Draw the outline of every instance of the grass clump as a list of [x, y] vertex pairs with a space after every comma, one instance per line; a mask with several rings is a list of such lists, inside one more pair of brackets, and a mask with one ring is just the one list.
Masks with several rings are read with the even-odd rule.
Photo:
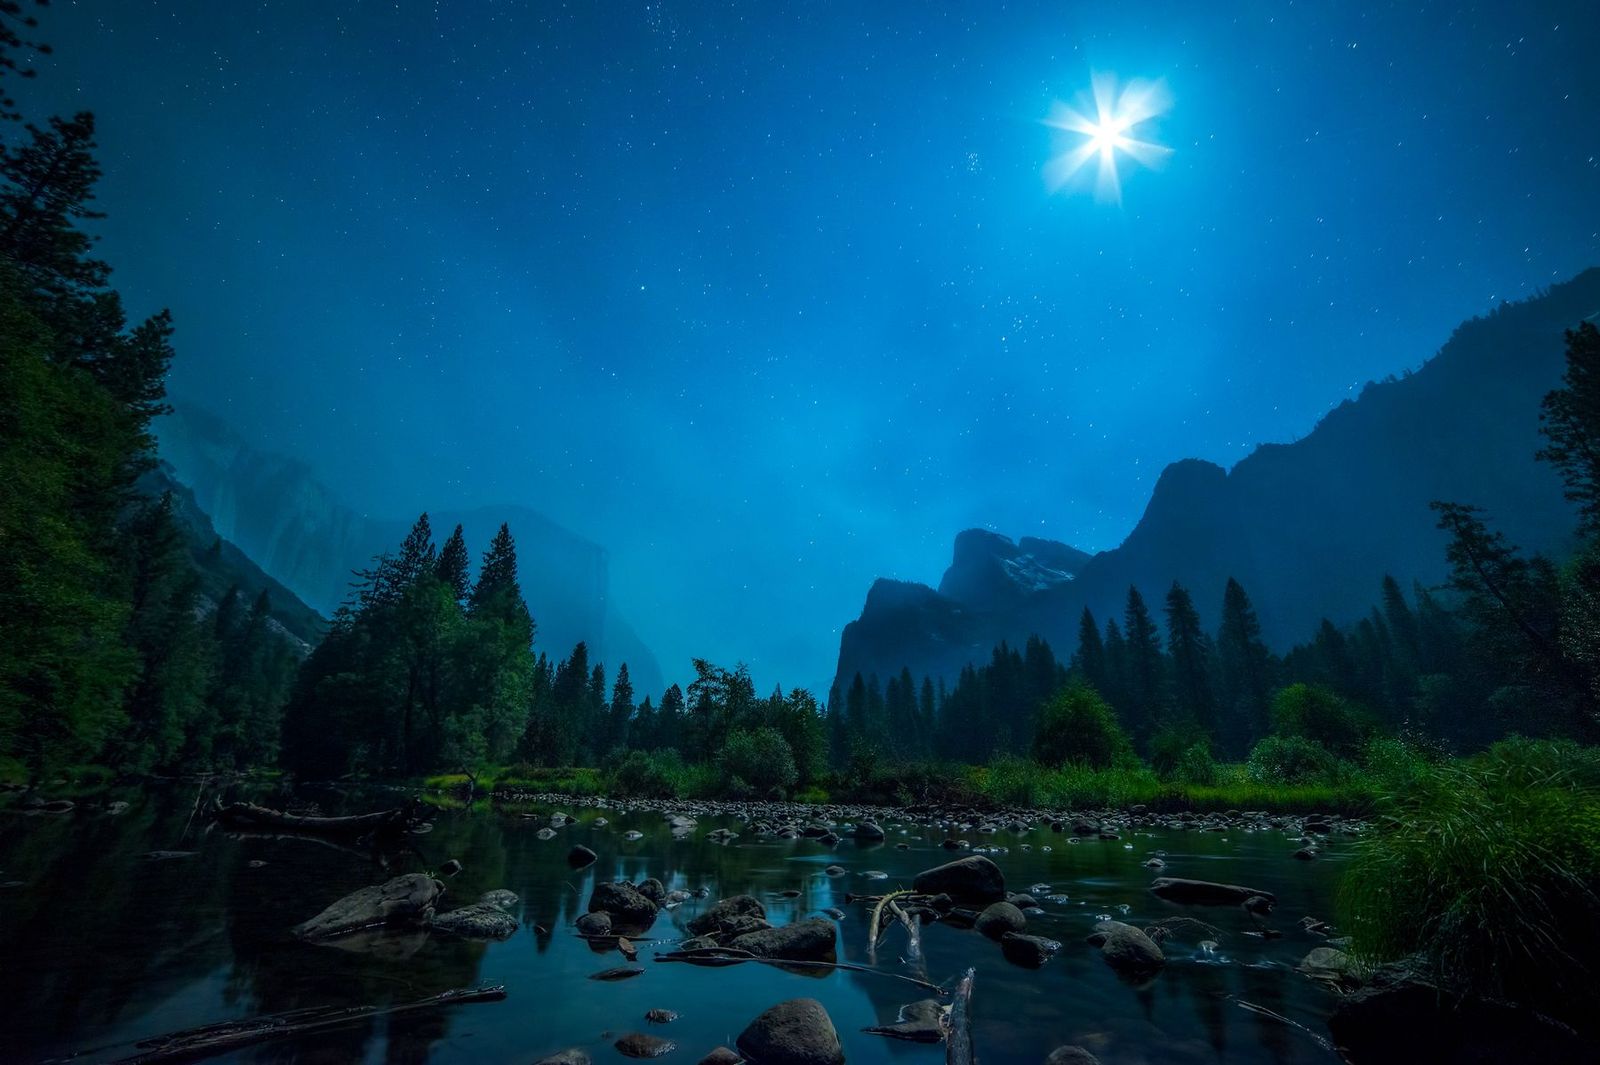
[[1373, 833], [1359, 845], [1340, 894], [1357, 957], [1369, 964], [1418, 955], [1443, 985], [1456, 992], [1517, 1001], [1585, 1028], [1594, 1026], [1584, 1015], [1600, 997], [1600, 920], [1600, 754], [1569, 743], [1511, 739], [1472, 759], [1426, 766], [1382, 800]]

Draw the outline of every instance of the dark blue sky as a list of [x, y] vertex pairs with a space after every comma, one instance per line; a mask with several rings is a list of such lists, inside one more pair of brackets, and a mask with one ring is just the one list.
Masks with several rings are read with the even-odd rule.
[[[826, 684], [842, 628], [877, 575], [937, 581], [957, 530], [976, 525], [1106, 549], [1132, 528], [1164, 463], [1192, 455], [1231, 465], [1259, 442], [1295, 439], [1366, 380], [1418, 365], [1460, 320], [1600, 262], [1600, 4], [1574, 3], [870, 3], [163, 3], [56, 0], [43, 22], [57, 53], [23, 99], [31, 110], [91, 108], [102, 118], [104, 250], [135, 309], [172, 306], [180, 328], [172, 392], [217, 410], [263, 446], [301, 456], [352, 505], [383, 516], [508, 499], [532, 505], [610, 548], [619, 600], [675, 676], [693, 653], [752, 664], [759, 684]], [[1174, 149], [1161, 170], [1125, 171], [1121, 205], [1045, 184], [1043, 168], [1072, 139], [1041, 121], [1088, 89], [1092, 72], [1166, 81], [1171, 111], [1138, 131]]]

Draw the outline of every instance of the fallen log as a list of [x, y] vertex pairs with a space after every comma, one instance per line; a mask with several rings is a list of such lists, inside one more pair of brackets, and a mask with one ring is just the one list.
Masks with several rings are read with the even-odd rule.
[[423, 999], [391, 1006], [313, 1007], [260, 1017], [218, 1023], [137, 1042], [138, 1053], [114, 1061], [111, 1065], [166, 1065], [170, 1063], [195, 1061], [265, 1042], [308, 1036], [373, 1018], [460, 1004], [504, 1000], [507, 996], [503, 984], [473, 989], [454, 989]]
[[236, 802], [224, 805], [218, 800], [212, 812], [219, 823], [232, 828], [260, 830], [280, 830], [306, 834], [359, 837], [378, 832], [399, 832], [407, 830], [422, 820], [420, 805], [414, 800], [401, 807], [366, 814], [332, 817], [297, 815], [245, 802]]

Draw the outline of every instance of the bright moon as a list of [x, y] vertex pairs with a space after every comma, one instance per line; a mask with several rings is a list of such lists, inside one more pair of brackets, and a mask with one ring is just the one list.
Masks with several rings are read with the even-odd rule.
[[1167, 111], [1171, 99], [1162, 81], [1131, 81], [1119, 88], [1114, 77], [1105, 74], [1092, 77], [1092, 97], [1077, 107], [1057, 103], [1045, 124], [1070, 136], [1070, 143], [1045, 166], [1044, 178], [1053, 192], [1067, 186], [1092, 160], [1097, 160], [1094, 185], [1098, 200], [1121, 203], [1121, 181], [1117, 165], [1123, 155], [1146, 168], [1155, 166], [1171, 153], [1171, 149], [1136, 135], [1138, 127]]

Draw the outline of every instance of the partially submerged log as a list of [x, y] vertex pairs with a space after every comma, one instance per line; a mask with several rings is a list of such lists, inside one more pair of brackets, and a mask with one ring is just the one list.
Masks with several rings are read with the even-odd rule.
[[113, 1065], [164, 1065], [169, 1063], [194, 1061], [269, 1041], [301, 1037], [324, 1032], [373, 1018], [460, 1004], [502, 1000], [507, 997], [503, 984], [473, 989], [454, 989], [423, 999], [391, 1006], [313, 1007], [255, 1018], [218, 1023], [137, 1042], [138, 1053], [116, 1060]]
[[226, 827], [248, 830], [273, 830], [307, 834], [354, 837], [386, 832], [398, 834], [407, 831], [423, 820], [421, 806], [414, 799], [401, 807], [365, 814], [336, 817], [297, 815], [245, 802], [236, 802], [224, 805], [218, 800], [213, 809], [215, 819]]

